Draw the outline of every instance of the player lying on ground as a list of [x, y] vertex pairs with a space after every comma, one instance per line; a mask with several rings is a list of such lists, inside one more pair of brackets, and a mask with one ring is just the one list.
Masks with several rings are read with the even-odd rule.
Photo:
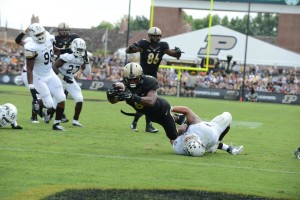
[[6, 104], [0, 105], [0, 127], [4, 127], [10, 125], [14, 129], [22, 129], [22, 127], [18, 125], [17, 124], [17, 109], [13, 104], [9, 103], [4, 103]]
[[221, 142], [230, 129], [230, 125], [232, 121], [232, 115], [228, 112], [224, 112], [216, 117], [210, 121], [202, 121], [190, 108], [182, 106], [176, 106], [172, 108], [172, 112], [183, 114], [186, 116], [187, 123], [188, 125], [185, 130], [183, 134], [178, 137], [173, 143], [173, 149], [176, 154], [196, 156], [203, 156], [206, 151], [214, 153], [218, 149], [224, 150], [233, 155], [240, 154], [243, 150], [243, 146], [230, 146]]

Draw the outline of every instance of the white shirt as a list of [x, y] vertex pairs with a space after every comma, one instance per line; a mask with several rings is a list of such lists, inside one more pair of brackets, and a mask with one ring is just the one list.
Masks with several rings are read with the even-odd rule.
[[74, 74], [79, 70], [84, 63], [84, 61], [83, 57], [77, 57], [72, 54], [66, 53], [61, 55], [60, 54], [60, 59], [61, 59], [66, 62], [59, 68], [60, 73], [71, 78], [74, 78]]
[[219, 136], [214, 128], [214, 125], [210, 122], [200, 122], [200, 123], [189, 125], [189, 126], [187, 130], [184, 134], [180, 136], [174, 141], [173, 145], [173, 149], [175, 153], [179, 154], [183, 154], [188, 155], [188, 154], [184, 148], [184, 138], [188, 135], [193, 133], [197, 135], [203, 143], [205, 147], [206, 151], [207, 150], [213, 146], [218, 142]]

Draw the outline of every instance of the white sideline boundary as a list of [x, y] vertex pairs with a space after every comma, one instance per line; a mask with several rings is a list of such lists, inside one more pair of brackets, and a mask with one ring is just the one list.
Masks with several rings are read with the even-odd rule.
[[229, 165], [231, 166], [219, 164], [206, 163], [198, 162], [200, 163], [189, 162], [183, 161], [185, 162], [172, 160], [153, 159], [137, 157], [119, 156], [111, 156], [95, 154], [83, 153], [62, 152], [48, 151], [31, 150], [12, 148], [0, 148], [0, 151], [6, 151], [25, 152], [36, 153], [53, 154], [60, 155], [81, 156], [85, 157], [106, 158], [115, 159], [132, 160], [149, 161], [162, 162], [180, 164], [188, 165], [204, 166], [215, 167], [220, 169], [221, 168], [238, 169], [252, 171], [259, 171], [272, 173], [291, 174], [295, 174], [300, 175], [300, 172], [289, 171], [283, 170], [279, 170], [263, 169], [247, 167], [242, 167], [234, 165]]

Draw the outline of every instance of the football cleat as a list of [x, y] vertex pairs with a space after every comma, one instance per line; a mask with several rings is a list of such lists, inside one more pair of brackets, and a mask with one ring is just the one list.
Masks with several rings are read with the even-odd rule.
[[32, 116], [30, 120], [30, 122], [35, 124], [39, 123], [38, 118], [37, 120], [37, 116]]
[[235, 146], [237, 147], [233, 146], [229, 146], [229, 149], [228, 147], [227, 152], [233, 155], [241, 154], [243, 150], [243, 146], [242, 145], [240, 146]]
[[134, 121], [130, 126], [131, 130], [136, 131], [134, 132], [138, 132], [137, 125], [136, 121], [135, 123]]
[[152, 123], [150, 123], [146, 125], [146, 130], [144, 131], [151, 133], [157, 133], [158, 131], [158, 129], [154, 128], [152, 125]]
[[68, 120], [65, 114], [63, 114], [61, 121], [62, 123], [66, 123], [69, 122], [69, 118]]
[[43, 121], [48, 124], [51, 119], [51, 114], [48, 114], [46, 109], [43, 113]]
[[52, 129], [58, 131], [64, 131], [64, 128], [58, 123], [54, 124], [53, 123]]
[[76, 120], [73, 120], [73, 121], [72, 125], [78, 127], [85, 127]]

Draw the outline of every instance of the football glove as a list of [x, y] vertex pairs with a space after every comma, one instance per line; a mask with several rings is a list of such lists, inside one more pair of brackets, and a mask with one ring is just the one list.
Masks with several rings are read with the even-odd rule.
[[35, 100], [37, 100], [37, 94], [39, 94], [35, 88], [31, 88], [30, 91], [32, 95], [32, 98]]
[[72, 79], [70, 77], [66, 76], [64, 76], [63, 79], [66, 83], [71, 84], [73, 83]]
[[13, 124], [11, 124], [12, 129], [23, 129], [21, 126]]
[[182, 53], [185, 53], [181, 51], [179, 47], [175, 47], [174, 51], [175, 51], [177, 55], [176, 57], [179, 61], [179, 57], [180, 58]]
[[129, 48], [130, 51], [137, 49], [139, 47], [138, 43], [133, 43]]

